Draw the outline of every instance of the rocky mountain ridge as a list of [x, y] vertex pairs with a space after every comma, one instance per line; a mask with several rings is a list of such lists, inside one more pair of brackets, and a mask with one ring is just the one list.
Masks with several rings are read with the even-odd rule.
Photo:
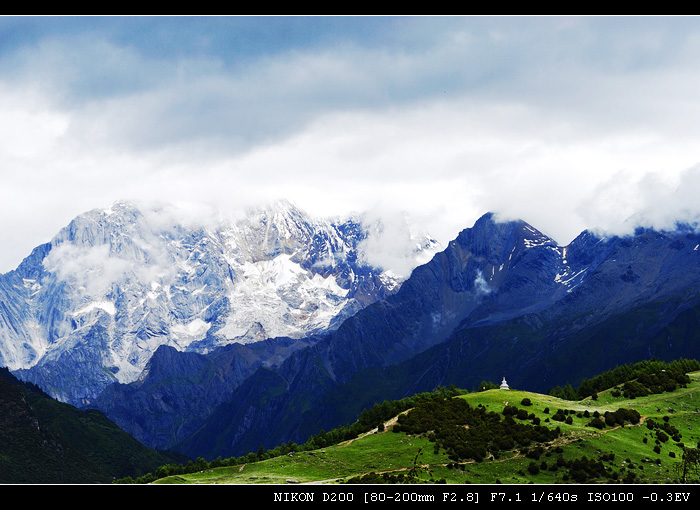
[[[376, 225], [365, 224], [361, 217], [336, 220], [314, 219], [287, 201], [250, 210], [236, 219], [204, 224], [183, 221], [164, 206], [143, 210], [130, 202], [118, 202], [106, 210], [95, 209], [77, 217], [48, 243], [38, 247], [15, 270], [0, 276], [0, 365], [9, 367], [19, 378], [36, 383], [57, 399], [78, 405], [86, 404], [113, 382], [128, 383], [137, 379], [156, 350], [163, 344], [181, 351], [204, 353], [230, 343], [248, 343], [276, 337], [300, 338], [331, 330], [369, 303], [395, 292], [403, 279], [389, 270], [372, 266], [366, 261], [365, 244]], [[428, 236], [416, 238], [410, 258], [432, 252], [438, 245]]]

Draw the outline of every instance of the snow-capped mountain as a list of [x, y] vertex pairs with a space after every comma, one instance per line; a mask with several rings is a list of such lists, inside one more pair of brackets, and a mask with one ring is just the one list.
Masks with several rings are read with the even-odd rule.
[[[168, 344], [178, 350], [203, 353], [225, 344], [254, 342], [274, 337], [298, 338], [335, 329], [344, 320], [368, 304], [396, 292], [402, 280], [388, 268], [373, 267], [368, 261], [367, 243], [376, 225], [365, 224], [361, 217], [339, 220], [315, 219], [285, 201], [248, 211], [243, 217], [206, 226], [173, 219], [167, 206], [141, 209], [128, 202], [118, 202], [108, 209], [97, 209], [78, 216], [48, 243], [36, 248], [17, 269], [0, 276], [0, 363], [59, 399], [76, 404], [90, 400], [110, 383], [136, 381], [157, 347]], [[414, 249], [406, 256], [412, 259], [434, 253], [440, 246], [427, 235], [413, 239]]]

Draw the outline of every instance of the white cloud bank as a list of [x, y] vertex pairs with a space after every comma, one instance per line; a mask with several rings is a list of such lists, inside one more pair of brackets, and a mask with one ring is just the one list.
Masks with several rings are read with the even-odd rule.
[[[0, 234], [3, 244], [0, 273], [14, 268], [35, 246], [50, 239], [77, 214], [121, 199], [156, 200], [211, 206], [227, 211], [260, 199], [288, 198], [310, 213], [333, 216], [375, 208], [403, 212], [444, 244], [488, 210], [524, 219], [565, 245], [585, 227], [620, 231], [636, 221], [666, 225], [698, 215], [700, 107], [697, 91], [700, 80], [700, 18], [367, 18], [269, 18], [100, 19], [37, 19], [30, 30], [8, 32], [12, 17], [0, 25], [13, 42], [0, 57]], [[30, 40], [12, 39], [18, 33], [34, 34]]]

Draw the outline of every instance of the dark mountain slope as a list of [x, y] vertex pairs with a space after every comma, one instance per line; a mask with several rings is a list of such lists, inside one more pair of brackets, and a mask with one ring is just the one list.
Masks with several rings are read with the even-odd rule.
[[[499, 383], [504, 376], [512, 388], [546, 393], [549, 388], [568, 383], [575, 385], [594, 374], [628, 363], [654, 358], [667, 361], [682, 358], [697, 357], [700, 352], [700, 304], [677, 306], [678, 302], [660, 301], [646, 304], [588, 327], [578, 328], [564, 336], [561, 327], [541, 327], [534, 317], [517, 318], [503, 324], [463, 329], [452, 335], [450, 339], [403, 363], [389, 367], [369, 368], [359, 372], [346, 384], [335, 389], [336, 395], [351, 394], [357, 396], [359, 410], [385, 398], [401, 398], [414, 393], [451, 385], [477, 390], [481, 381]], [[366, 381], [373, 381], [372, 387], [363, 392]]]
[[272, 367], [291, 353], [313, 343], [316, 339], [311, 337], [307, 339], [280, 338], [245, 344], [233, 344], [219, 348], [212, 354], [184, 353], [168, 346], [162, 346], [156, 351], [139, 380], [127, 385], [115, 384], [108, 387], [90, 406], [107, 414], [114, 422], [141, 442], [155, 448], [167, 449], [186, 436], [222, 402], [227, 400], [237, 386], [262, 366]]
[[148, 449], [119, 429], [99, 411], [80, 411], [72, 406], [55, 401], [36, 389], [21, 383], [5, 369], [0, 369], [0, 483], [110, 483], [115, 479], [128, 476], [137, 477], [146, 474], [159, 466], [183, 458], [172, 454], [166, 454]]

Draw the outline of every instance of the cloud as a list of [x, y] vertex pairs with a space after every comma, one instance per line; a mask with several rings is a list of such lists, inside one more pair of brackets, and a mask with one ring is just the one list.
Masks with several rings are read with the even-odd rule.
[[105, 245], [90, 247], [78, 247], [68, 244], [64, 244], [53, 249], [43, 261], [45, 270], [56, 274], [59, 279], [68, 283], [78, 289], [82, 289], [89, 297], [102, 297], [110, 291], [112, 285], [122, 283], [130, 269], [130, 262], [122, 258], [110, 256], [109, 251], [109, 246]]
[[595, 225], [593, 229], [608, 235], [630, 235], [636, 227], [646, 227], [661, 230], [673, 230], [678, 223], [696, 224], [700, 223], [700, 211], [697, 200], [697, 193], [700, 188], [700, 166], [696, 165], [671, 176], [660, 172], [651, 172], [636, 177], [627, 173], [620, 173], [597, 186], [596, 195], [580, 206], [578, 211], [588, 224]]
[[424, 232], [416, 231], [416, 224], [404, 213], [384, 208], [380, 205], [362, 214], [363, 223], [368, 226], [367, 238], [361, 243], [358, 249], [365, 261], [375, 267], [390, 271], [400, 277], [405, 278], [409, 276], [417, 264], [428, 262], [439, 246], [426, 246], [425, 242], [431, 239]]
[[[525, 219], [564, 245], [586, 227], [623, 228], [625, 221], [668, 221], [675, 215], [693, 217], [697, 208], [690, 198], [696, 188], [700, 102], [696, 99], [700, 70], [696, 57], [700, 44], [697, 18], [595, 17], [386, 17], [366, 18], [305, 17], [89, 18], [4, 18], [0, 24], [5, 50], [0, 58], [0, 178], [0, 237], [5, 245], [0, 271], [10, 270], [39, 243], [45, 242], [76, 215], [119, 199], [152, 200], [229, 211], [258, 199], [288, 198], [313, 214], [338, 215], [382, 205], [386, 211], [406, 212], [444, 245], [488, 210]], [[376, 245], [389, 258], [395, 247]], [[382, 240], [404, 245], [385, 233]]]
[[481, 296], [490, 294], [492, 290], [491, 289], [483, 276], [483, 274], [480, 269], [477, 269], [477, 273], [474, 282], [474, 288], [477, 295]]

